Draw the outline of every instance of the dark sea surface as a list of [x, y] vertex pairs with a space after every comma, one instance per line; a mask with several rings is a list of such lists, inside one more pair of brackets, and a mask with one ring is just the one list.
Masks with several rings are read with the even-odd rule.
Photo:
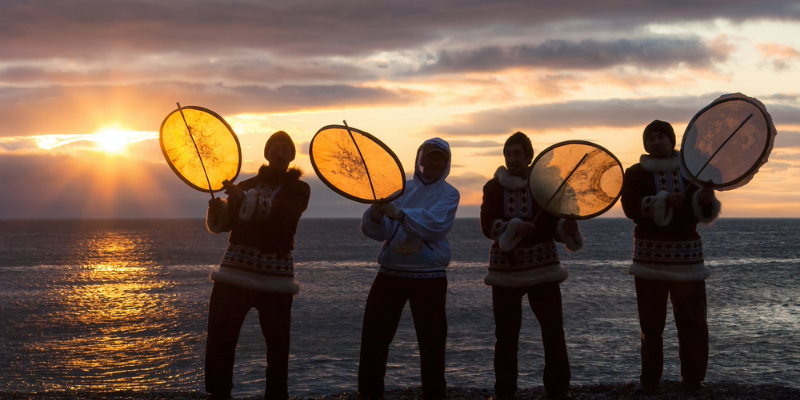
[[[202, 390], [207, 305], [213, 283], [207, 277], [219, 264], [228, 236], [208, 234], [202, 220], [24, 221], [0, 221], [0, 390], [88, 389], [107, 390]], [[710, 335], [710, 359], [707, 381], [800, 386], [800, 219], [721, 219], [712, 227], [701, 227], [707, 262], [713, 272], [707, 282]], [[356, 219], [302, 219], [296, 238], [295, 271], [303, 291], [294, 299], [290, 369], [290, 395], [307, 396], [355, 390], [361, 324], [367, 293], [377, 270], [375, 257], [381, 245], [360, 235]], [[565, 316], [565, 329], [574, 384], [637, 381], [639, 372], [639, 333], [633, 278], [626, 273], [632, 250], [632, 223], [625, 219], [598, 219], [580, 222], [587, 243], [583, 251], [572, 255], [558, 247], [571, 277], [561, 285]], [[458, 219], [450, 237], [454, 257], [449, 269], [447, 372], [448, 385], [491, 388], [494, 382], [492, 363], [494, 339], [490, 288], [482, 284], [490, 242], [481, 235], [477, 219]], [[265, 347], [254, 309], [242, 327], [234, 372], [235, 396], [260, 395], [264, 389]], [[391, 349], [386, 382], [388, 388], [419, 386], [418, 346], [407, 306]], [[524, 312], [519, 355], [521, 388], [542, 385], [543, 353], [538, 325], [529, 309]], [[665, 379], [680, 380], [676, 332], [670, 310], [665, 337]]]

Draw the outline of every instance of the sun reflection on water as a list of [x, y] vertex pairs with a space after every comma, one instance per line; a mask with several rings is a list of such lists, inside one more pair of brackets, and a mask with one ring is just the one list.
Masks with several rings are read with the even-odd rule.
[[148, 251], [150, 243], [140, 238], [106, 232], [106, 236], [87, 238], [75, 249], [86, 262], [67, 269], [59, 286], [50, 292], [53, 308], [63, 311], [59, 315], [51, 315], [39, 325], [48, 325], [44, 336], [31, 345], [30, 352], [48, 356], [36, 358], [41, 365], [35, 366], [39, 380], [67, 381], [71, 389], [120, 390], [142, 390], [173, 383], [177, 380], [189, 378], [195, 379], [199, 371], [189, 371], [172, 368], [173, 364], [187, 359], [196, 360], [198, 343], [202, 339], [199, 334], [171, 329], [180, 318], [180, 299], [170, 292], [169, 272], [149, 261], [144, 261], [138, 256]]

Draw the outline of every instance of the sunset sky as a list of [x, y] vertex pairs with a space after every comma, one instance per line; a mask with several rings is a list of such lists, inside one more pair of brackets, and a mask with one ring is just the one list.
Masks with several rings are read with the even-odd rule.
[[[308, 143], [321, 126], [343, 122], [377, 136], [396, 152], [408, 172], [412, 169], [416, 147], [425, 139], [438, 136], [450, 142], [454, 153], [449, 181], [461, 191], [460, 217], [476, 217], [483, 185], [502, 162], [502, 143], [511, 132], [522, 131], [530, 135], [536, 152], [565, 139], [591, 140], [614, 152], [625, 168], [639, 161], [642, 128], [655, 118], [672, 122], [679, 139], [692, 115], [722, 94], [740, 92], [764, 102], [779, 132], [769, 161], [746, 187], [717, 194], [723, 204], [722, 217], [800, 217], [800, 3], [793, 1], [751, 0], [703, 1], [408, 1], [386, 2], [362, 0], [316, 1], [182, 1], [70, 1], [19, 0], [0, 3], [0, 218], [203, 218], [209, 195], [189, 188], [168, 167], [158, 145], [158, 128], [177, 103], [206, 107], [222, 115], [238, 134], [243, 153], [242, 179], [251, 176], [263, 162], [263, 145], [272, 132], [285, 129], [298, 145], [297, 163], [313, 190], [307, 217], [359, 216], [366, 206], [341, 198], [317, 180], [307, 155]], [[622, 217], [619, 205], [603, 216]]]

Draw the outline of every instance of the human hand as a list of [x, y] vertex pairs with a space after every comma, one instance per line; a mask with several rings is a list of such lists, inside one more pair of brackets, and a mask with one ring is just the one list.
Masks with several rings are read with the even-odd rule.
[[373, 221], [378, 222], [383, 218], [384, 214], [381, 203], [373, 203], [370, 207], [370, 216]]
[[532, 223], [528, 222], [524, 222], [518, 226], [516, 234], [518, 236], [527, 236], [533, 234], [535, 230], [535, 226]]
[[393, 204], [391, 203], [387, 203], [382, 206], [382, 210], [385, 216], [393, 220], [396, 220], [400, 215], [400, 209]]
[[699, 197], [700, 204], [705, 206], [711, 204], [714, 197], [714, 192], [711, 179], [704, 186], [701, 190]]
[[578, 230], [579, 228], [577, 221], [577, 220], [565, 218], [562, 226], [563, 230], [564, 233], [569, 235], [571, 236], [575, 234]]
[[224, 180], [222, 183], [225, 189], [224, 193], [228, 196], [230, 200], [235, 201], [241, 200], [244, 196], [244, 192], [241, 188], [227, 180]]
[[671, 194], [667, 196], [666, 202], [667, 206], [671, 207], [676, 208], [680, 207], [683, 204], [685, 197], [683, 194]]
[[209, 200], [208, 204], [209, 208], [212, 213], [217, 213], [221, 210], [222, 206], [222, 199], [220, 198], [213, 198]]

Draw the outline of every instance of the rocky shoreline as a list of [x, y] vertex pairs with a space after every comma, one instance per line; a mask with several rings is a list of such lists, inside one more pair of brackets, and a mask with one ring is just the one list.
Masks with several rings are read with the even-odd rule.
[[[800, 399], [800, 388], [793, 388], [775, 385], [754, 385], [725, 382], [717, 383], [706, 383], [706, 389], [700, 392], [688, 393], [681, 392], [679, 382], [664, 382], [658, 392], [650, 396], [633, 396], [633, 390], [636, 382], [625, 383], [582, 385], [572, 385], [570, 392], [576, 400], [654, 399], [688, 399], [779, 400]], [[202, 392], [170, 391], [115, 391], [111, 392], [91, 391], [40, 391], [34, 392], [0, 391], [0, 400], [123, 400], [128, 399], [151, 400], [161, 400], [206, 399], [207, 395]], [[448, 399], [481, 400], [491, 399], [493, 393], [493, 389], [477, 388], [448, 387]], [[386, 394], [386, 400], [418, 400], [420, 395], [419, 388], [389, 390]], [[517, 400], [543, 399], [545, 395], [544, 387], [538, 387], [518, 390]], [[347, 392], [307, 398], [293, 397], [292, 400], [355, 400], [355, 392]], [[240, 399], [258, 399], [260, 397], [248, 397]]]

